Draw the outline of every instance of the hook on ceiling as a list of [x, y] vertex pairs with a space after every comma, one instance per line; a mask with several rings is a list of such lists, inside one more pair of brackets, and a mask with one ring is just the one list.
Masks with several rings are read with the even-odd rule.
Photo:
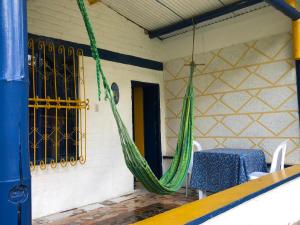
[[90, 6], [91, 5], [92, 5], [96, 3], [101, 2], [101, 0], [87, 0]]

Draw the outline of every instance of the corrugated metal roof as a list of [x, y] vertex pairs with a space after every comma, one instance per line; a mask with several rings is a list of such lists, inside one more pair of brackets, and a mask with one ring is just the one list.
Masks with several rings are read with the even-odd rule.
[[222, 7], [223, 5], [220, 1], [216, 0], [190, 0], [186, 1], [180, 0], [171, 0], [173, 1], [167, 0], [161, 0], [159, 1], [163, 3], [166, 5], [170, 8], [171, 8], [179, 14], [182, 18], [187, 19], [200, 14]]
[[[102, 0], [102, 3], [106, 5], [118, 13], [127, 18], [138, 25], [142, 27], [146, 30], [151, 31], [167, 26], [204, 13], [220, 8], [232, 3], [238, 2], [238, 0]], [[216, 19], [221, 20], [228, 19], [236, 15], [236, 13], [231, 13]], [[161, 38], [167, 38], [170, 35], [167, 35]], [[213, 20], [212, 23], [218, 22], [217, 20]], [[209, 25], [206, 21], [204, 25]], [[243, 14], [246, 9], [243, 10]]]
[[174, 23], [181, 19], [175, 14], [167, 8], [162, 6], [160, 3], [154, 0], [102, 0], [103, 4], [104, 3], [119, 13], [147, 30], [153, 30], [157, 28], [162, 27], [166, 25]]

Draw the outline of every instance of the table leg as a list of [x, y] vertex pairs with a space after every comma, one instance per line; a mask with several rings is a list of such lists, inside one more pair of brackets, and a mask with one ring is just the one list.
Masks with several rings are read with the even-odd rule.
[[202, 190], [200, 190], [199, 188], [198, 193], [199, 200], [204, 198], [208, 195], [206, 195], [206, 191]]

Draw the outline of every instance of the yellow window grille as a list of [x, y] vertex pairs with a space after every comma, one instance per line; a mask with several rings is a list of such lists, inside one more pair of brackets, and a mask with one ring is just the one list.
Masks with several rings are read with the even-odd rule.
[[86, 161], [86, 113], [89, 107], [89, 102], [85, 94], [84, 65], [84, 57], [83, 50], [62, 45], [56, 46], [50, 41], [29, 39], [28, 44], [28, 64], [30, 80], [29, 101], [29, 110], [30, 120], [29, 131], [30, 153], [30, 166], [33, 171], [38, 165], [42, 170], [46, 169], [48, 164], [52, 168], [56, 168], [59, 163], [63, 168], [68, 165], [75, 166], [78, 162], [83, 165]]

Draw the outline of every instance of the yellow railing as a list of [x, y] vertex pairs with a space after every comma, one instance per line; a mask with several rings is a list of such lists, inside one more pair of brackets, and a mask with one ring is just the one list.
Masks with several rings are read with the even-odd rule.
[[[54, 169], [59, 163], [63, 168], [68, 165], [75, 166], [78, 162], [82, 164], [86, 163], [86, 113], [89, 108], [89, 101], [86, 97], [84, 75], [84, 58], [83, 51], [79, 48], [76, 52], [74, 47], [56, 46], [52, 43], [47, 43], [44, 41], [35, 42], [33, 39], [29, 39], [28, 44], [30, 58], [29, 61], [29, 67], [31, 87], [29, 99], [30, 121], [30, 146], [31, 160], [30, 164], [31, 170], [35, 169], [38, 164], [42, 170], [47, 169], [47, 163]], [[72, 124], [72, 130], [69, 130], [69, 123]], [[61, 148], [61, 142], [64, 142], [64, 149]], [[50, 124], [48, 120], [55, 122]], [[38, 66], [36, 60], [40, 61]], [[61, 79], [59, 84], [58, 77]], [[39, 126], [36, 125], [39, 120]], [[43, 124], [40, 124], [41, 119]], [[39, 87], [37, 84], [39, 80]]]

